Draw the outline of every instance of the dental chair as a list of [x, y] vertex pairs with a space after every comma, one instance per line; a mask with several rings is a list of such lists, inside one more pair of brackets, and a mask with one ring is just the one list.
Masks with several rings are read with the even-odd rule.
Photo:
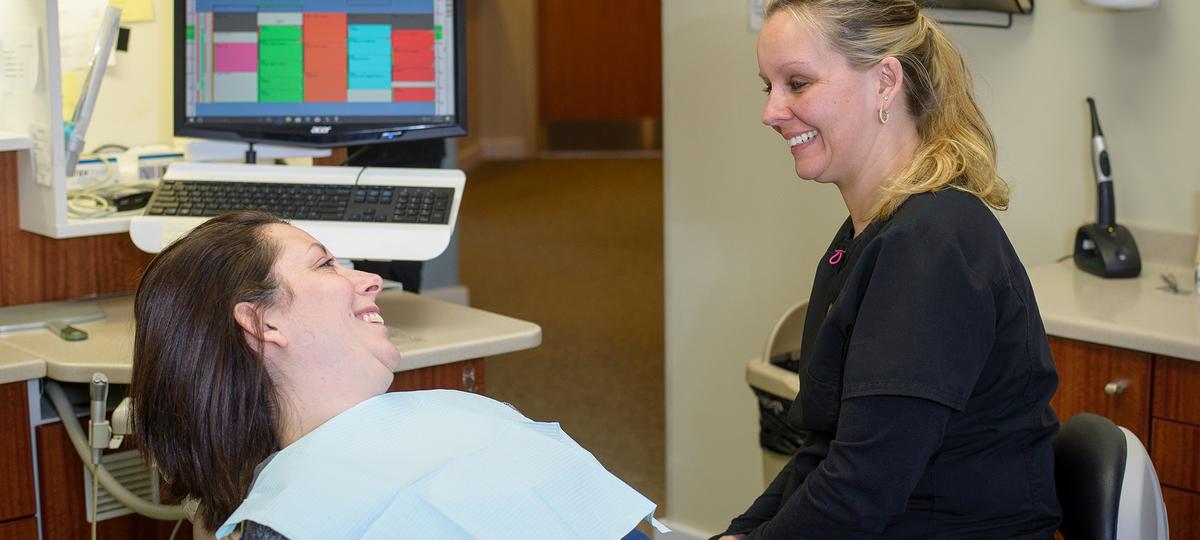
[[1130, 431], [1115, 424], [1106, 418], [1090, 413], [1079, 413], [1063, 423], [1053, 442], [1055, 461], [1055, 480], [1063, 518], [1059, 531], [1066, 540], [1165, 539], [1169, 537], [1167, 515], [1155, 469], [1143, 445]]

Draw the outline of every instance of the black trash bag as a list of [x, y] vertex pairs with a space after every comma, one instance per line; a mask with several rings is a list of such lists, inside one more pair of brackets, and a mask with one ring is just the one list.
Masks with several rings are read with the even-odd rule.
[[803, 434], [787, 422], [787, 412], [792, 403], [792, 399], [780, 397], [770, 393], [752, 387], [758, 402], [760, 415], [760, 446], [765, 449], [789, 456], [794, 455], [802, 443]]
[[793, 372], [799, 373], [801, 356], [798, 349], [793, 351], [787, 351], [773, 355], [769, 358], [769, 362], [774, 365]]

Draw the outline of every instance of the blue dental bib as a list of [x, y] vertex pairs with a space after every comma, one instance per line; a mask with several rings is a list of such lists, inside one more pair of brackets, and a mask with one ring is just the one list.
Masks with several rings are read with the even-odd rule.
[[369, 399], [331, 419], [280, 452], [263, 469], [246, 500], [217, 531], [218, 539], [229, 535], [245, 519], [266, 525], [293, 540], [316, 539], [436, 538], [441, 539], [620, 539], [644, 518], [662, 529], [652, 515], [656, 505], [614, 476], [554, 423], [533, 422], [503, 403], [478, 395], [457, 391], [437, 390], [386, 394]]

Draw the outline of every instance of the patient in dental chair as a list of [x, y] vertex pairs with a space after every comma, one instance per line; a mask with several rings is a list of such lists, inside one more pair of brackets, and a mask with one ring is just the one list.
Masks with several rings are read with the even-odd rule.
[[138, 288], [135, 304], [136, 329], [131, 395], [136, 401], [134, 425], [143, 453], [163, 473], [168, 493], [198, 502], [193, 523], [221, 538], [622, 538], [654, 511], [654, 504], [615, 477], [554, 424], [533, 422], [506, 405], [471, 393], [448, 391], [385, 393], [401, 359], [374, 301], [381, 288], [378, 276], [346, 268], [308, 234], [268, 214], [238, 211], [211, 219], [165, 249], [149, 265]]

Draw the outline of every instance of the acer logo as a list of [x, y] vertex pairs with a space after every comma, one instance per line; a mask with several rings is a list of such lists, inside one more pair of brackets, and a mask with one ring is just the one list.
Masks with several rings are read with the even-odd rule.
[[312, 126], [310, 130], [310, 134], [327, 134], [331, 132], [333, 126]]

